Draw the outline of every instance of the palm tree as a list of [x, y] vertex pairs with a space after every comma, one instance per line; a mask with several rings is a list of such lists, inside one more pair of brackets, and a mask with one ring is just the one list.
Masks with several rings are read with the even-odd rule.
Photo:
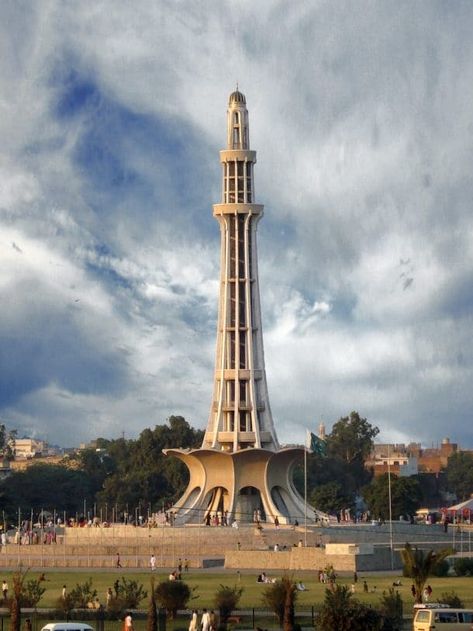
[[297, 594], [296, 586], [289, 576], [283, 576], [281, 580], [284, 586], [285, 592], [284, 606], [283, 623], [283, 631], [293, 631], [295, 619], [295, 607], [294, 607]]
[[156, 599], [155, 588], [154, 575], [151, 579], [151, 594], [148, 607], [147, 622], [147, 631], [157, 631], [158, 625], [157, 614]]
[[417, 548], [413, 549], [409, 543], [406, 543], [404, 549], [400, 551], [401, 557], [403, 562], [405, 574], [412, 579], [415, 587], [415, 603], [422, 603], [422, 595], [425, 583], [432, 574], [437, 564], [444, 560], [447, 557], [455, 553], [451, 548], [434, 551], [433, 549], [426, 552]]
[[9, 603], [10, 611], [10, 620], [9, 631], [20, 631], [21, 623], [21, 609], [25, 578], [28, 570], [24, 570], [20, 567], [12, 576], [13, 590], [13, 595]]
[[318, 627], [323, 631], [337, 629], [337, 631], [346, 631], [352, 627], [353, 599], [352, 593], [347, 586], [336, 585], [333, 590], [326, 589], [325, 594], [325, 600], [319, 618]]
[[291, 577], [285, 574], [282, 578], [271, 584], [262, 592], [262, 602], [276, 614], [280, 627], [286, 631], [292, 631], [294, 627], [294, 607], [298, 594], [295, 583]]

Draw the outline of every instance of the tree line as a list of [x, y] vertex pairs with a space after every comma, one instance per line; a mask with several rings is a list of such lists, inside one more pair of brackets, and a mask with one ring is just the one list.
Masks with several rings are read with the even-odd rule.
[[105, 510], [110, 521], [112, 513], [122, 516], [128, 512], [131, 520], [137, 510], [146, 517], [148, 511], [155, 512], [173, 503], [183, 493], [188, 481], [187, 468], [178, 459], [164, 456], [162, 450], [170, 447], [194, 448], [201, 446], [204, 431], [192, 428], [182, 416], [171, 416], [166, 424], [143, 430], [137, 439], [120, 438], [111, 440], [98, 437], [95, 449], [85, 449], [70, 457], [65, 457], [60, 464], [35, 463], [20, 471], [15, 471], [0, 482], [0, 505], [11, 520], [15, 520], [19, 510], [25, 518], [33, 511], [64, 511], [69, 515], [79, 514], [84, 517], [101, 514], [105, 520]]
[[[138, 513], [144, 516], [172, 505], [182, 494], [188, 482], [188, 469], [178, 459], [164, 456], [163, 448], [199, 448], [203, 439], [203, 430], [192, 428], [182, 416], [171, 416], [167, 423], [143, 430], [137, 439], [96, 439], [96, 449], [85, 449], [55, 465], [37, 463], [21, 471], [16, 471], [0, 482], [0, 507], [14, 524], [19, 510], [25, 518], [31, 511], [64, 511], [69, 515], [79, 514], [85, 516], [101, 515], [103, 519], [127, 513], [132, 521]], [[308, 496], [310, 503], [322, 511], [335, 514], [348, 509], [355, 515], [358, 498], [363, 498], [366, 507], [373, 517], [387, 519], [389, 515], [387, 474], [376, 478], [365, 465], [379, 430], [355, 411], [336, 422], [325, 440], [325, 454], [310, 454], [307, 459], [307, 474]], [[450, 456], [445, 474], [437, 477], [425, 474], [407, 477], [391, 475], [392, 515], [396, 520], [402, 515], [413, 515], [422, 504], [442, 503], [440, 492], [448, 490], [461, 499], [468, 497], [473, 490], [473, 456], [465, 451]], [[0, 426], [0, 451], [11, 453], [13, 436], [6, 431], [5, 426]], [[294, 483], [301, 494], [304, 488], [304, 469], [300, 465], [294, 472]]]

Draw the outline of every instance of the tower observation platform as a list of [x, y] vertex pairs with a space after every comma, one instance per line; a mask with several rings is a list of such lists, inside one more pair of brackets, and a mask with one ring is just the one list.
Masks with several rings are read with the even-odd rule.
[[[227, 113], [227, 147], [219, 153], [222, 170], [222, 201], [213, 206], [213, 213], [219, 224], [221, 237], [220, 260], [220, 285], [213, 394], [207, 426], [201, 448], [192, 450], [168, 449], [164, 453], [180, 458], [187, 466], [190, 474], [189, 486], [174, 507], [177, 523], [196, 523], [216, 514], [226, 515], [228, 521], [252, 521], [256, 515], [263, 521], [290, 523], [305, 518], [305, 503], [295, 489], [292, 480], [293, 466], [303, 454], [304, 448], [280, 448], [271, 413], [265, 369], [257, 259], [257, 226], [263, 215], [263, 205], [255, 202], [254, 169], [256, 162], [256, 151], [250, 149], [248, 112], [244, 95], [238, 89], [230, 95]], [[316, 516], [308, 506], [307, 514], [310, 519]]]

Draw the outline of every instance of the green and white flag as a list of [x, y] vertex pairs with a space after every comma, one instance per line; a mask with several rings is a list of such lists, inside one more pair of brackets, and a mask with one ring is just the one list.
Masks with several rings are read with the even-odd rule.
[[326, 452], [326, 442], [318, 437], [313, 433], [307, 430], [306, 441], [306, 447], [310, 452], [315, 453], [322, 457], [326, 457], [327, 453]]

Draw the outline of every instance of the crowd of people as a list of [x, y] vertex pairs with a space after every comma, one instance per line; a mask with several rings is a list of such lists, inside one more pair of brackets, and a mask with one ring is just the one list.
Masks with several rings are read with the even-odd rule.
[[22, 528], [15, 530], [13, 534], [9, 534], [4, 531], [1, 532], [0, 539], [0, 544], [5, 547], [7, 544], [24, 545], [38, 545], [40, 544], [49, 545], [57, 543], [57, 536], [55, 528], [46, 526], [45, 528], [37, 527], [24, 529]]

